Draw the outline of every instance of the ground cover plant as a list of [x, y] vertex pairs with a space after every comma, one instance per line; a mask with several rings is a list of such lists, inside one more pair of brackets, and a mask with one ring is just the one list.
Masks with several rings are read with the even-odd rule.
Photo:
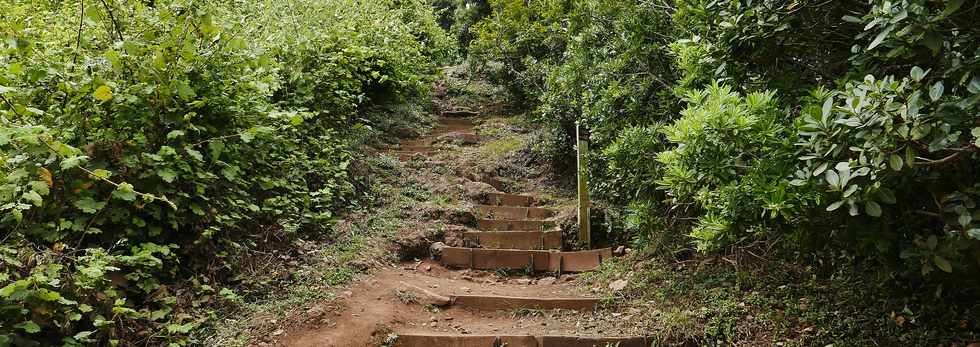
[[236, 261], [261, 248], [288, 248], [297, 237], [329, 238], [338, 213], [356, 204], [362, 183], [356, 170], [359, 145], [402, 120], [414, 123], [438, 64], [452, 54], [451, 40], [438, 25], [430, 4], [423, 1], [152, 1], [109, 0], [105, 1], [3, 1], [0, 16], [0, 200], [0, 345], [179, 345], [196, 343], [187, 336], [214, 316], [205, 307], [232, 304], [241, 298], [230, 288], [249, 281]]

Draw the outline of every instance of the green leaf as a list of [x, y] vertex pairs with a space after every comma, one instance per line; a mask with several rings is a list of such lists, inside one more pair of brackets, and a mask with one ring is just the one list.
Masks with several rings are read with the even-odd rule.
[[39, 194], [34, 190], [29, 190], [22, 195], [24, 199], [29, 201], [33, 204], [38, 207], [41, 207], [43, 204], [43, 199], [41, 195]]
[[40, 332], [41, 330], [40, 326], [35, 323], [32, 321], [26, 321], [19, 324], [15, 325], [15, 328], [17, 328], [21, 329], [30, 334], [32, 334]]
[[933, 256], [933, 260], [937, 267], [941, 269], [943, 271], [948, 273], [952, 273], [952, 265], [949, 261], [942, 257], [937, 255]]
[[867, 201], [865, 204], [865, 210], [868, 215], [874, 217], [880, 217], [882, 213], [882, 211], [880, 205], [874, 201]]
[[887, 188], [882, 187], [878, 192], [882, 202], [886, 203], [887, 204], [893, 204], [897, 203], [897, 200], [895, 195], [893, 191]]
[[84, 212], [89, 214], [93, 214], [99, 211], [105, 206], [106, 202], [97, 202], [90, 197], [86, 197], [77, 201], [75, 201], [73, 205], [80, 210]]
[[826, 211], [831, 212], [836, 210], [840, 208], [845, 202], [845, 201], [841, 200], [843, 201], [838, 201], [831, 204], [826, 208]]
[[965, 227], [969, 226], [973, 219], [971, 214], [969, 213], [961, 213], [959, 217], [958, 218], [958, 222], [961, 226]]
[[48, 289], [42, 288], [35, 291], [34, 296], [40, 300], [52, 302], [56, 301], [61, 298], [61, 295], [57, 292]]
[[175, 130], [171, 131], [166, 135], [167, 139], [171, 140], [176, 138], [181, 137], [185, 135], [185, 132], [181, 130]]
[[830, 186], [835, 188], [839, 187], [840, 181], [840, 177], [838, 173], [834, 170], [828, 170], [825, 175], [825, 179]]
[[184, 147], [185, 151], [193, 158], [198, 161], [203, 161], [203, 154], [198, 151], [190, 147]]
[[866, 50], [871, 50], [881, 44], [884, 40], [891, 32], [894, 28], [894, 26], [889, 26], [889, 27], [879, 33], [873, 40], [869, 45]]
[[60, 164], [61, 169], [66, 170], [77, 167], [87, 162], [88, 158], [87, 156], [76, 156], [63, 159]]
[[889, 164], [893, 171], [900, 171], [904, 165], [904, 161], [901, 156], [900, 156], [896, 154], [892, 154], [889, 158]]
[[938, 82], [934, 84], [932, 88], [930, 88], [929, 95], [931, 100], [935, 102], [939, 100], [942, 96], [944, 91], [944, 87], [942, 81], [938, 81]]
[[136, 194], [133, 186], [127, 182], [120, 183], [116, 190], [111, 194], [115, 198], [127, 201], [134, 201], [136, 198]]
[[194, 98], [196, 95], [195, 91], [185, 82], [182, 81], [177, 83], [177, 92], [179, 97], [185, 101], [188, 101]]
[[832, 97], [831, 97], [826, 100], [825, 101], [822, 106], [822, 117], [826, 119], [828, 117], [829, 117], [832, 111], [834, 98]]
[[93, 95], [98, 101], [105, 102], [111, 100], [113, 97], [113, 93], [111, 89], [106, 85], [102, 85], [94, 91]]
[[964, 2], [964, 0], [947, 0], [946, 2], [946, 6], [942, 14], [943, 14], [944, 17], [952, 14], [959, 10], [962, 6]]
[[0, 85], [0, 94], [5, 94], [9, 92], [15, 91], [16, 89], [11, 87], [7, 87], [2, 85]]
[[846, 15], [841, 18], [846, 22], [858, 24], [863, 24], [864, 22], [863, 20], [857, 17], [849, 15]]
[[980, 240], [980, 228], [974, 228], [967, 231], [968, 236], [969, 236], [974, 239], [979, 240]]
[[971, 81], [967, 88], [970, 93], [976, 94], [980, 93], [980, 76], [974, 76]]
[[172, 183], [175, 179], [177, 177], [177, 173], [173, 170], [170, 168], [164, 168], [156, 171], [157, 175], [166, 182], [168, 183]]
[[923, 69], [917, 66], [914, 66], [911, 70], [910, 74], [913, 80], [917, 82], [921, 81], [924, 77], [925, 77], [926, 73]]

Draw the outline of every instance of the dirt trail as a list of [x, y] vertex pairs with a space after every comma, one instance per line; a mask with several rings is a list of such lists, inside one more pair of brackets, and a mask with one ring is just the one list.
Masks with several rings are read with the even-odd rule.
[[[650, 345], [644, 338], [621, 339], [599, 339], [594, 337], [635, 335], [641, 333], [611, 322], [604, 323], [592, 311], [602, 304], [600, 298], [590, 297], [588, 291], [574, 284], [574, 272], [585, 271], [601, 264], [603, 258], [611, 256], [607, 250], [572, 253], [557, 251], [561, 246], [561, 233], [550, 219], [555, 215], [554, 211], [534, 206], [535, 196], [492, 192], [473, 202], [478, 206], [472, 212], [476, 219], [476, 229], [464, 233], [462, 243], [454, 241], [456, 248], [438, 243], [431, 248], [438, 260], [407, 262], [379, 270], [352, 286], [328, 307], [311, 308], [325, 311], [319, 320], [283, 336], [278, 344], [284, 346], [541, 346], [604, 346], [608, 343], [619, 343], [623, 346]], [[419, 139], [404, 141], [390, 152], [403, 160], [426, 160], [440, 149], [432, 144], [448, 136], [469, 144], [479, 142], [479, 137], [472, 133], [473, 119], [444, 117], [430, 135]], [[486, 183], [496, 183], [491, 176]]]

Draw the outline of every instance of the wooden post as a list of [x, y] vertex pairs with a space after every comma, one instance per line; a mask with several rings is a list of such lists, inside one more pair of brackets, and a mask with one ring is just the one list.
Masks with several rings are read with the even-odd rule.
[[590, 202], [588, 188], [588, 165], [586, 156], [588, 152], [588, 135], [583, 132], [580, 124], [576, 121], [577, 153], [577, 170], [578, 210], [579, 239], [582, 244], [591, 249], [590, 214]]

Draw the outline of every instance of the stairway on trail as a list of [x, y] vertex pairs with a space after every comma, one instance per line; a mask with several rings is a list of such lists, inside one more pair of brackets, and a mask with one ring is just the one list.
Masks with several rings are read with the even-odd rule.
[[[432, 248], [441, 265], [454, 269], [480, 270], [554, 274], [559, 277], [565, 274], [593, 270], [612, 257], [612, 251], [608, 248], [579, 251], [562, 251], [562, 233], [553, 219], [556, 211], [538, 206], [535, 196], [495, 192], [481, 196], [472, 212], [476, 217], [476, 230], [464, 232], [462, 245], [453, 248], [439, 243]], [[518, 329], [508, 329], [504, 332], [467, 334], [453, 334], [429, 328], [421, 327], [396, 327], [394, 332], [398, 337], [393, 346], [413, 347], [456, 346], [506, 346], [519, 347], [568, 346], [649, 346], [651, 341], [641, 336], [620, 337], [560, 335], [535, 333]], [[495, 293], [453, 294], [445, 295], [429, 292], [432, 296], [445, 298], [449, 307], [468, 311], [479, 317], [489, 311], [545, 310], [572, 310], [584, 315], [590, 314], [600, 306], [600, 298], [532, 288], [533, 284], [525, 284], [524, 288], [509, 288], [507, 296]], [[421, 139], [404, 141], [394, 152], [401, 160], [425, 159], [439, 150], [431, 145], [438, 137], [452, 134], [471, 143], [479, 142], [479, 137], [471, 132], [472, 119], [443, 117], [431, 136]], [[562, 330], [560, 334], [575, 334], [575, 326]], [[489, 183], [499, 189], [499, 181], [494, 180]]]

